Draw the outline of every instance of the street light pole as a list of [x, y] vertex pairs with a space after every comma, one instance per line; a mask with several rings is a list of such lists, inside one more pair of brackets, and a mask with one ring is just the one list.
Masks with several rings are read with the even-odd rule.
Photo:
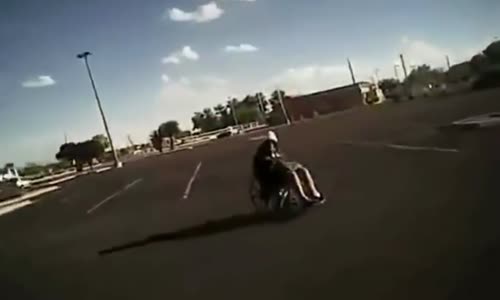
[[347, 62], [348, 66], [352, 81], [352, 84], [355, 85], [356, 83], [356, 81], [353, 69], [351, 62], [349, 58], [347, 58]]
[[236, 114], [235, 107], [233, 101], [231, 97], [228, 97], [228, 101], [231, 108], [231, 110], [234, 122], [237, 127], [239, 124]]
[[281, 96], [281, 91], [280, 89], [276, 89], [278, 98], [282, 111], [283, 115], [285, 118], [287, 125], [290, 125], [291, 123], [291, 121], [289, 117], [284, 104], [282, 94]]
[[109, 129], [105, 116], [101, 103], [95, 84], [91, 70], [88, 61], [88, 56], [92, 54], [89, 52], [84, 52], [77, 55], [77, 58], [84, 60], [88, 74], [97, 103], [103, 123], [106, 132], [110, 145], [113, 155], [115, 167], [119, 168], [122, 167], [122, 163], [119, 160], [115, 149]]
[[403, 70], [404, 78], [405, 79], [406, 79], [408, 75], [406, 67], [405, 60], [403, 54], [400, 54], [401, 65]]

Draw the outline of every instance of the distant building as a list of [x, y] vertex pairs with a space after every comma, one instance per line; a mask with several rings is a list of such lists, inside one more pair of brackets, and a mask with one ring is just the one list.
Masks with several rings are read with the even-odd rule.
[[309, 94], [286, 98], [284, 102], [291, 121], [297, 121], [303, 119], [313, 118], [317, 115], [321, 115], [344, 110], [359, 106], [377, 104], [383, 102], [385, 98], [382, 92], [377, 85], [367, 82], [360, 82], [358, 83]]

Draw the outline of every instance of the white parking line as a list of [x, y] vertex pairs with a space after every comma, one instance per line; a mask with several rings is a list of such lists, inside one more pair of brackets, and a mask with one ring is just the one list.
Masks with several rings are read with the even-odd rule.
[[106, 168], [99, 169], [94, 172], [96, 173], [100, 173], [105, 172], [112, 169], [112, 167], [104, 167]]
[[184, 191], [183, 199], [187, 199], [188, 198], [193, 184], [197, 176], [202, 165], [202, 162], [199, 162], [190, 179], [187, 185], [185, 192]]
[[120, 195], [124, 192], [131, 188], [137, 184], [142, 181], [142, 178], [139, 178], [123, 187], [123, 188], [114, 193], [95, 205], [87, 211], [87, 214], [90, 214], [98, 208], [107, 202]]
[[387, 147], [400, 150], [422, 151], [426, 151], [445, 152], [451, 152], [456, 153], [460, 151], [458, 149], [450, 148], [431, 147], [415, 146], [403, 145], [393, 144], [389, 144], [385, 146]]
[[22, 201], [18, 203], [0, 208], [0, 216], [11, 212], [21, 208], [25, 206], [30, 205], [34, 202], [28, 200], [26, 201]]
[[338, 143], [340, 144], [358, 146], [360, 146], [386, 148], [401, 150], [410, 151], [426, 151], [441, 152], [454, 153], [458, 153], [459, 151], [458, 149], [450, 148], [433, 147], [417, 146], [397, 144], [389, 144], [377, 142], [362, 142], [346, 141], [342, 141]]
[[250, 136], [249, 141], [257, 141], [266, 139], [268, 137], [265, 135], [261, 135], [259, 136], [251, 137]]
[[460, 120], [453, 122], [452, 124], [457, 126], [466, 125], [475, 125], [479, 127], [488, 127], [499, 126], [500, 124], [500, 113], [496, 112], [486, 114], [473, 116]]
[[52, 187], [43, 188], [29, 192], [25, 194], [10, 200], [6, 201], [0, 202], [0, 207], [4, 207], [16, 204], [22, 201], [31, 199], [40, 196], [44, 194], [58, 190], [61, 187], [57, 186], [50, 186]]

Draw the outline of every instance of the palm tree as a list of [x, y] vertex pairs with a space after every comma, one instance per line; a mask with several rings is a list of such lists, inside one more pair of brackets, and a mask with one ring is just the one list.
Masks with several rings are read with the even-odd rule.
[[164, 123], [160, 125], [158, 130], [161, 137], [168, 137], [170, 141], [170, 146], [171, 150], [174, 150], [174, 137], [180, 133], [181, 131], [178, 122], [176, 121], [171, 120]]
[[216, 105], [213, 109], [215, 112], [215, 113], [218, 117], [222, 117], [223, 115], [227, 114], [227, 107], [221, 104]]

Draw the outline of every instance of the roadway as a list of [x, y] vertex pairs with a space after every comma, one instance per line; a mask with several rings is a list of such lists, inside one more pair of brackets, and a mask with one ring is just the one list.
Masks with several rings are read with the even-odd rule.
[[[123, 168], [99, 174], [91, 174], [63, 184], [60, 190], [40, 198], [35, 204], [0, 217], [0, 291], [2, 299], [302, 299], [310, 296], [317, 299], [475, 299], [500, 297], [495, 280], [500, 276], [499, 210], [500, 188], [499, 130], [495, 128], [475, 130], [455, 130], [444, 128], [451, 122], [471, 115], [500, 111], [499, 89], [461, 96], [363, 108], [278, 129], [282, 148], [288, 157], [301, 162], [310, 168], [328, 202], [293, 220], [274, 222], [255, 216], [248, 197], [251, 157], [258, 143], [254, 138], [263, 133], [235, 137], [171, 155], [156, 156], [130, 163]], [[199, 171], [187, 198], [182, 197], [197, 165]]]

